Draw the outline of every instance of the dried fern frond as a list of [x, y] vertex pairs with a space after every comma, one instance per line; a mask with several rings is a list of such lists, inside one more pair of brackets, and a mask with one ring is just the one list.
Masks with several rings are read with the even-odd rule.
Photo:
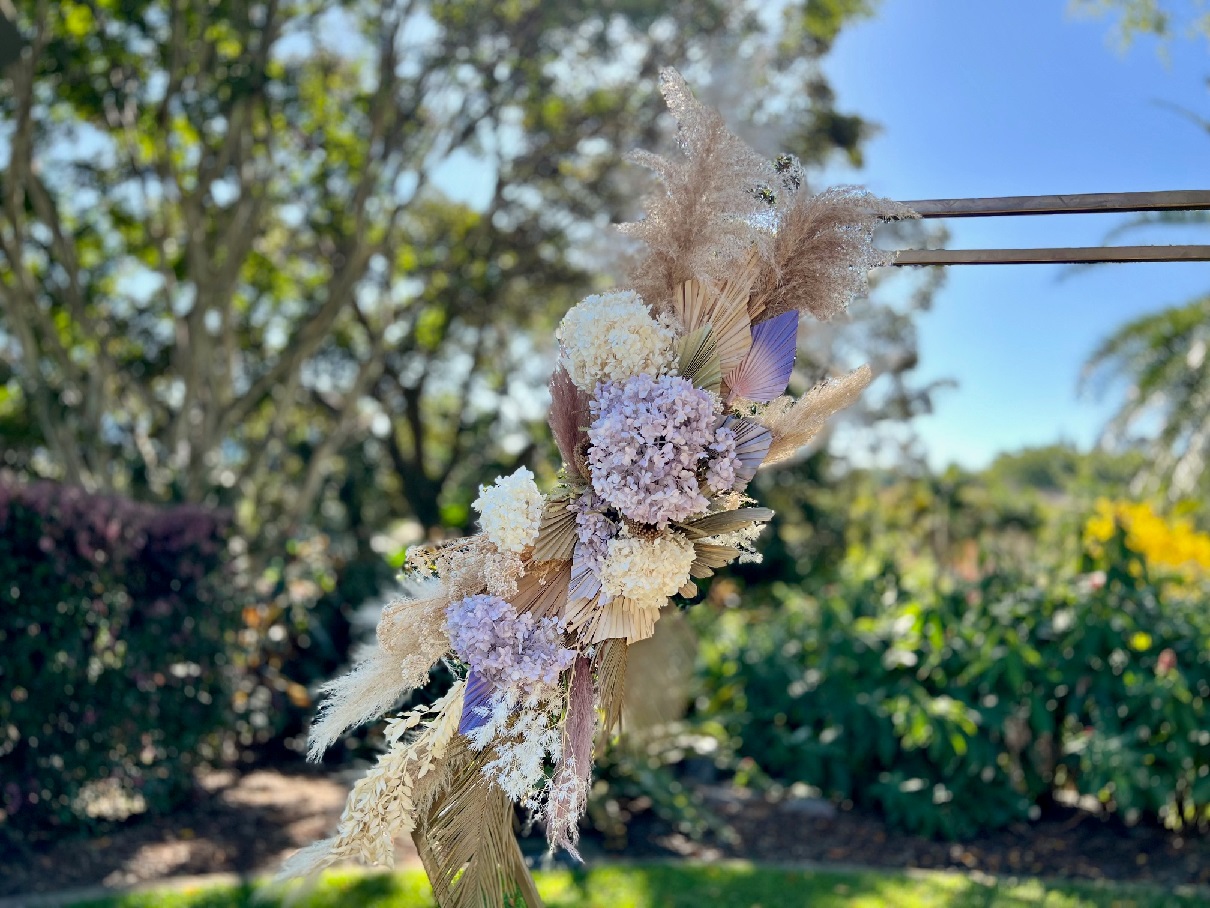
[[721, 115], [696, 100], [681, 75], [671, 68], [661, 71], [661, 88], [669, 109], [679, 124], [677, 140], [685, 156], [674, 161], [648, 152], [633, 152], [630, 159], [653, 170], [662, 184], [662, 190], [647, 199], [645, 220], [620, 226], [621, 231], [644, 242], [647, 251], [631, 276], [631, 284], [657, 313], [665, 312], [677, 287], [692, 278], [716, 286], [741, 267], [754, 249], [768, 245], [770, 233], [757, 225], [768, 209], [755, 190], [774, 178], [773, 166], [727, 130]]
[[778, 398], [750, 419], [766, 428], [772, 433], [772, 441], [763, 465], [767, 466], [787, 459], [813, 438], [831, 416], [854, 403], [874, 378], [869, 366], [863, 366], [841, 378], [821, 383], [797, 400], [789, 397]]
[[872, 241], [874, 230], [886, 218], [915, 218], [916, 214], [904, 205], [877, 197], [858, 187], [841, 186], [811, 196], [804, 190], [792, 193], [780, 213], [769, 259], [748, 303], [754, 323], [791, 311], [808, 312], [823, 322], [846, 308], [853, 297], [868, 293], [868, 271], [893, 263], [896, 253], [875, 248]]
[[[354, 785], [349, 795], [335, 836], [311, 845], [292, 856], [283, 866], [279, 878], [308, 876], [336, 863], [353, 860], [374, 864], [393, 865], [396, 838], [413, 832], [420, 817], [429, 811], [435, 797], [443, 788], [443, 777], [449, 768], [448, 754], [457, 738], [466, 682], [457, 682], [446, 695], [433, 704], [415, 709], [388, 724], [385, 735], [389, 748], [372, 769]], [[417, 737], [406, 741], [407, 734], [427, 719], [436, 716]]]

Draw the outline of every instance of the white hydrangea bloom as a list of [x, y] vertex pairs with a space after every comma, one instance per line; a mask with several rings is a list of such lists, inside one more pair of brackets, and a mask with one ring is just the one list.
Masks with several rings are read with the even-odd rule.
[[693, 543], [678, 535], [668, 534], [649, 539], [625, 536], [610, 540], [606, 557], [601, 568], [601, 581], [604, 591], [610, 596], [628, 599], [638, 606], [658, 609], [690, 579], [690, 568], [696, 558]]
[[480, 526], [489, 539], [503, 552], [519, 552], [534, 542], [538, 534], [544, 505], [544, 498], [534, 481], [534, 475], [528, 468], [522, 467], [507, 477], [498, 477], [492, 486], [480, 486], [480, 495], [472, 504], [480, 516]]
[[559, 361], [577, 387], [590, 391], [600, 381], [620, 381], [643, 373], [658, 375], [670, 369], [674, 362], [675, 334], [671, 327], [654, 319], [638, 294], [632, 291], [617, 291], [587, 297], [567, 312], [556, 332], [560, 345]]

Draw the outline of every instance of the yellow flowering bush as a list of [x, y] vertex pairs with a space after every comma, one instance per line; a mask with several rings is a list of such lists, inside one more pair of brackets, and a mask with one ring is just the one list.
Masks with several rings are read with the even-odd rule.
[[1094, 512], [1085, 524], [1084, 533], [1085, 548], [1095, 557], [1104, 554], [1106, 543], [1113, 539], [1120, 526], [1125, 535], [1124, 539], [1126, 547], [1140, 556], [1149, 568], [1174, 571], [1189, 577], [1210, 575], [1210, 534], [1199, 532], [1187, 518], [1166, 518], [1155, 511], [1149, 504], [1101, 499], [1096, 504]]

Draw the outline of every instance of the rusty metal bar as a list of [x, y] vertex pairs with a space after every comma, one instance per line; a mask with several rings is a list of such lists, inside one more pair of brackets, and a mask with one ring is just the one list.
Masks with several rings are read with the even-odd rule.
[[[1160, 211], [1210, 211], [1210, 190], [1177, 190], [1171, 191], [920, 200], [903, 203], [924, 218], [1019, 216], [1026, 215], [1114, 213]], [[901, 250], [895, 263], [899, 266], [1017, 264], [1089, 264], [1098, 263], [1210, 261], [1210, 246], [1204, 245], [1136, 246], [953, 250]]]
[[1122, 263], [1139, 262], [1210, 262], [1210, 245], [1132, 246], [1019, 249], [929, 250], [901, 250], [894, 264], [898, 266], [947, 265], [1066, 264]]
[[1125, 212], [1210, 210], [1210, 190], [1175, 190], [1170, 191], [1078, 194], [956, 199], [941, 199], [908, 201], [903, 203], [924, 218], [1008, 216], [1087, 213], [1121, 213]]

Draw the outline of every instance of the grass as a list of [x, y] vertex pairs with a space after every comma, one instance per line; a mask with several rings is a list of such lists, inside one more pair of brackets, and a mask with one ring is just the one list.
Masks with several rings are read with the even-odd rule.
[[[1175, 908], [1210, 904], [1206, 897], [1125, 885], [1045, 884], [1037, 881], [984, 883], [956, 873], [888, 873], [873, 871], [792, 870], [731, 863], [718, 865], [644, 864], [612, 866], [577, 872], [559, 871], [536, 874], [538, 887], [549, 908], [697, 908], [716, 905], [737, 908], [951, 908]], [[292, 908], [428, 908], [434, 904], [424, 873], [417, 870], [386, 874], [329, 873], [312, 892], [292, 903]], [[70, 908], [276, 908], [282, 899], [252, 885], [143, 892], [76, 904]]]

